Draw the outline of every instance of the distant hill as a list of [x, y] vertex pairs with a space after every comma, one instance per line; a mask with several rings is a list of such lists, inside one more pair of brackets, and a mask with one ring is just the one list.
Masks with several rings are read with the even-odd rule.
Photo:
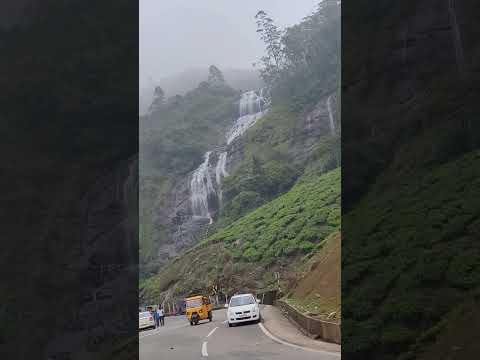
[[[161, 79], [157, 81], [151, 81], [140, 89], [139, 101], [140, 107], [140, 113], [144, 113], [148, 108], [151, 102], [153, 93], [153, 89], [156, 85], [160, 85], [165, 92], [167, 96], [173, 96], [177, 94], [183, 95], [188, 91], [196, 88], [198, 84], [208, 78], [208, 68], [193, 68]], [[258, 88], [262, 86], [262, 81], [255, 70], [251, 69], [222, 69], [223, 74], [228, 84], [233, 88], [239, 90], [244, 90]]]

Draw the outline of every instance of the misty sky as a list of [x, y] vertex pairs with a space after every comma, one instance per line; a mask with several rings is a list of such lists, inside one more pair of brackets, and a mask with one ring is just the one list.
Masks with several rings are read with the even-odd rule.
[[281, 26], [293, 25], [314, 10], [319, 0], [164, 0], [140, 0], [140, 80], [143, 84], [148, 77], [157, 80], [167, 75], [180, 72], [188, 68], [205, 67], [213, 63], [222, 68], [248, 68], [262, 56], [264, 47], [258, 36], [254, 17], [259, 9], [265, 10]]

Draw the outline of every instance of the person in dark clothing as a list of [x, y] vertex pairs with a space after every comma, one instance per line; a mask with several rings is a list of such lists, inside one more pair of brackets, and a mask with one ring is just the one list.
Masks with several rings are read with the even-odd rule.
[[153, 310], [152, 313], [152, 315], [154, 319], [155, 323], [155, 327], [157, 328], [161, 325], [159, 325], [160, 321], [158, 314], [158, 311]]

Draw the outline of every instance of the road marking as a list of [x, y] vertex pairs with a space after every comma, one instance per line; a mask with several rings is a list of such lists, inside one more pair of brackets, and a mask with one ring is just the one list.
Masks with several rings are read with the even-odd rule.
[[212, 330], [211, 330], [207, 336], [207, 338], [211, 336], [218, 328], [219, 327], [216, 327]]
[[341, 353], [333, 352], [326, 351], [322, 350], [313, 349], [289, 343], [280, 339], [276, 337], [267, 330], [263, 325], [263, 324], [259, 323], [258, 325], [265, 335], [267, 336], [274, 341], [290, 347], [307, 351], [316, 352], [330, 355], [338, 357], [341, 357]]
[[203, 358], [204, 357], [208, 357], [207, 346], [207, 341], [204, 341], [202, 345], [202, 350], [201, 350]]

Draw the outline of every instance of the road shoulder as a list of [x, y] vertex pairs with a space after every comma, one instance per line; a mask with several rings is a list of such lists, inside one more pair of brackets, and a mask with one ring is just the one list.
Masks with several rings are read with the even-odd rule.
[[330, 343], [313, 339], [305, 335], [293, 324], [286, 318], [278, 308], [270, 305], [265, 305], [261, 307], [262, 321], [262, 325], [266, 331], [266, 335], [271, 334], [274, 341], [280, 342], [303, 348], [310, 350], [324, 352], [334, 353], [340, 355], [341, 351], [341, 345]]

